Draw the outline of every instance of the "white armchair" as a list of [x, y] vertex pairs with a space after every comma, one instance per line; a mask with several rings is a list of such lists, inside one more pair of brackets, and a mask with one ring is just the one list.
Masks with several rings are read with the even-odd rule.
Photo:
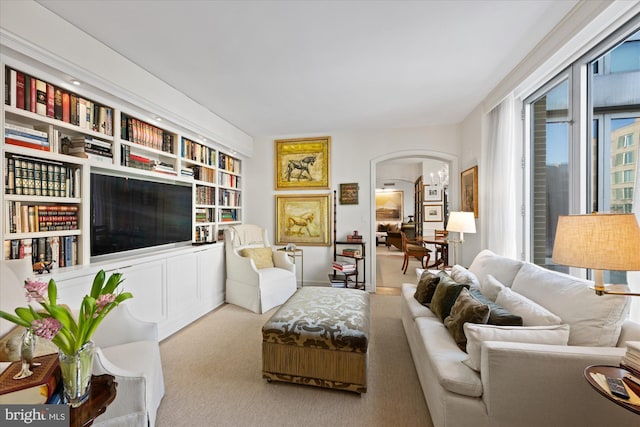
[[125, 303], [115, 308], [102, 322], [93, 337], [96, 347], [93, 375], [110, 374], [115, 376], [117, 384], [117, 396], [104, 413], [95, 419], [94, 426], [154, 426], [157, 410], [164, 395], [164, 383], [156, 323], [140, 321], [131, 315]]
[[245, 249], [264, 248], [271, 248], [268, 239], [266, 230], [255, 225], [239, 225], [225, 229], [226, 271], [226, 302], [243, 307], [260, 314], [284, 303], [297, 289], [295, 266], [285, 252], [271, 249], [271, 261], [273, 265], [265, 268], [258, 268], [253, 258], [239, 254]]

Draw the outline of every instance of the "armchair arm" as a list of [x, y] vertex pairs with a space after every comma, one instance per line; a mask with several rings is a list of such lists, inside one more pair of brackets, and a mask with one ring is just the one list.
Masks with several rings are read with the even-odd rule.
[[259, 272], [255, 265], [254, 261], [250, 258], [241, 256], [235, 252], [232, 248], [227, 248], [226, 253], [226, 274], [229, 279], [247, 284], [251, 284], [258, 287], [259, 281]]
[[564, 346], [498, 342], [487, 342], [482, 346], [481, 365], [481, 377], [483, 385], [483, 397], [489, 417], [495, 426], [578, 425], [590, 426], [603, 425], [631, 426], [633, 413], [624, 410], [616, 411], [610, 402], [593, 390], [583, 376], [583, 371], [587, 366], [595, 364], [618, 365], [625, 351], [625, 348]]
[[284, 251], [280, 251], [274, 250], [273, 253], [273, 260], [275, 267], [285, 269], [295, 274], [295, 266], [289, 257]]
[[141, 320], [133, 316], [127, 307], [127, 303], [123, 303], [116, 307], [106, 316], [97, 329], [92, 338], [97, 347], [109, 347], [126, 343], [138, 341], [153, 341], [158, 342], [157, 324], [153, 322], [149, 322]]

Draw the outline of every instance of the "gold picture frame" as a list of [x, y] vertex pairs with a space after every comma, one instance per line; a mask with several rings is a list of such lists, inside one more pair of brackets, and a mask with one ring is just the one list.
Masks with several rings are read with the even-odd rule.
[[275, 140], [274, 152], [275, 172], [275, 190], [303, 189], [330, 189], [329, 179], [330, 175], [330, 152], [331, 136], [319, 137]]
[[478, 219], [478, 166], [474, 166], [461, 173], [461, 210], [467, 212], [474, 212], [474, 217]]
[[340, 204], [347, 205], [351, 204], [356, 206], [359, 202], [358, 199], [358, 195], [359, 187], [358, 183], [346, 183], [344, 184], [340, 184]]
[[401, 222], [403, 221], [403, 197], [404, 191], [400, 190], [393, 190], [391, 191], [384, 191], [376, 192], [375, 198], [376, 204], [376, 221]]
[[443, 206], [439, 204], [423, 204], [423, 222], [443, 222]]
[[301, 246], [330, 246], [330, 194], [322, 194], [276, 195], [276, 245], [285, 245], [291, 243]]

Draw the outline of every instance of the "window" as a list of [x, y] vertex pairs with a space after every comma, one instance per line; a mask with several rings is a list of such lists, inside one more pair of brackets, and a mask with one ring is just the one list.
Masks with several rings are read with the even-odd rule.
[[[630, 89], [640, 81], [640, 18], [636, 17], [635, 22], [629, 24], [542, 87], [524, 101], [529, 145], [530, 187], [528, 210], [530, 229], [526, 241], [532, 262], [550, 269], [568, 271], [567, 267], [554, 265], [551, 259], [558, 215], [596, 211], [632, 213], [636, 182], [640, 181], [638, 164], [640, 131], [640, 94]], [[626, 283], [626, 272], [606, 272], [605, 283]], [[586, 117], [590, 124], [587, 129], [582, 117]], [[572, 114], [579, 109], [587, 114]]]

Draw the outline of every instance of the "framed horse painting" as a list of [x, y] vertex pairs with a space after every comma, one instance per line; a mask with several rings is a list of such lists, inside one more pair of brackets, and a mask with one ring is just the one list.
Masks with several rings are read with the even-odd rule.
[[275, 245], [283, 245], [293, 243], [299, 246], [330, 246], [330, 194], [298, 194], [296, 195], [276, 195], [276, 228]]
[[275, 153], [274, 157], [275, 167], [275, 190], [301, 189], [330, 189], [329, 179], [330, 173], [330, 146], [331, 138], [327, 136], [310, 138], [275, 140]]

